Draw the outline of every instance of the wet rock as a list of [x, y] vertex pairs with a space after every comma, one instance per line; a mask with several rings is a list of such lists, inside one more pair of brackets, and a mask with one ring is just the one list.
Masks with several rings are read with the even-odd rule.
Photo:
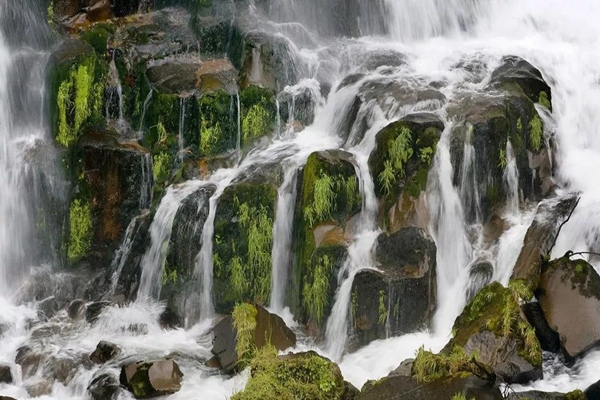
[[91, 361], [97, 364], [103, 364], [117, 357], [121, 353], [121, 349], [115, 344], [105, 341], [101, 341], [97, 346], [94, 352], [90, 356]]
[[133, 393], [136, 398], [145, 398], [156, 397], [164, 395], [172, 394], [180, 390], [183, 374], [180, 370], [178, 364], [172, 360], [161, 360], [157, 361], [140, 362], [123, 366], [121, 371], [120, 380], [121, 384], [127, 387]]
[[123, 390], [122, 390], [118, 380], [115, 376], [107, 373], [103, 373], [93, 378], [88, 387], [87, 390], [93, 400], [114, 400], [118, 399], [119, 395]]
[[531, 302], [523, 305], [522, 308], [525, 315], [529, 323], [534, 327], [536, 335], [540, 343], [542, 350], [554, 353], [559, 353], [561, 349], [560, 337], [558, 333], [551, 328], [539, 302]]
[[600, 399], [600, 381], [598, 381], [586, 389], [584, 393], [587, 399], [589, 400]]
[[467, 289], [466, 297], [467, 301], [472, 300], [475, 295], [484, 287], [492, 281], [494, 269], [492, 264], [485, 261], [475, 263], [470, 267], [469, 274], [469, 285]]
[[505, 89], [514, 90], [513, 84], [516, 84], [531, 101], [538, 102], [540, 98], [540, 93], [544, 92], [549, 102], [551, 101], [551, 90], [549, 86], [545, 81], [540, 71], [527, 61], [517, 56], [507, 56], [502, 59], [501, 64], [492, 74], [490, 82], [490, 87], [499, 87]]
[[199, 64], [177, 63], [170, 62], [149, 68], [147, 72], [148, 78], [154, 87], [156, 87], [160, 92], [170, 94], [192, 94], [196, 87], [197, 78], [196, 73], [200, 66]]
[[360, 400], [386, 400], [390, 399], [407, 400], [431, 400], [429, 399], [449, 400], [457, 394], [462, 394], [468, 399], [474, 398], [482, 400], [497, 400], [504, 399], [499, 389], [488, 382], [472, 376], [465, 378], [445, 378], [427, 383], [419, 384], [416, 380], [411, 377], [405, 376], [386, 377], [376, 382], [372, 381], [366, 383], [357, 399]]
[[82, 319], [85, 315], [85, 304], [86, 304], [85, 300], [80, 299], [78, 300], [74, 300], [68, 305], [67, 310], [67, 314], [70, 318], [74, 320], [78, 320]]
[[508, 397], [509, 400], [518, 400], [522, 399], [537, 400], [566, 400], [564, 393], [551, 392], [533, 391], [524, 391], [526, 392], [511, 393]]
[[436, 248], [432, 239], [423, 231], [417, 228], [405, 228], [390, 236], [382, 235], [378, 238], [376, 250], [376, 265], [378, 270], [367, 270], [359, 272], [355, 277], [352, 288], [352, 311], [358, 343], [362, 346], [374, 340], [417, 331], [428, 327], [436, 306]]
[[33, 350], [30, 346], [24, 345], [17, 349], [17, 351], [15, 359], [15, 363], [21, 366], [22, 374], [24, 378], [32, 376], [36, 373], [40, 365], [43, 355]]
[[5, 364], [0, 364], [0, 383], [4, 383], [9, 384], [13, 382], [13, 378], [10, 366]]
[[[296, 336], [286, 325], [281, 317], [270, 313], [260, 306], [256, 305], [256, 316], [255, 314], [256, 325], [252, 339], [251, 345], [259, 349], [269, 343], [280, 351], [295, 346], [296, 342]], [[221, 367], [228, 372], [235, 370], [238, 362], [236, 331], [233, 326], [233, 320], [231, 316], [226, 316], [213, 328], [214, 336], [212, 351]]]
[[592, 266], [583, 260], [570, 260], [567, 255], [548, 264], [543, 267], [539, 289], [538, 299], [550, 326], [560, 334], [562, 344], [569, 355], [576, 356], [590, 346], [600, 341], [600, 328], [597, 323], [600, 317], [600, 277]]
[[357, 399], [360, 394], [360, 390], [358, 390], [355, 386], [350, 383], [345, 381], [344, 384], [344, 392], [341, 397], [341, 400], [353, 400]]
[[280, 114], [282, 121], [296, 121], [305, 126], [311, 125], [313, 123], [315, 115], [315, 108], [317, 104], [319, 94], [318, 93], [318, 88], [303, 87], [299, 90], [295, 90], [294, 88], [287, 88], [278, 95], [278, 99], [280, 106]]
[[17, 400], [11, 397], [5, 396], [4, 396], [0, 396], [0, 400]]
[[40, 378], [29, 382], [24, 386], [30, 396], [33, 398], [40, 397], [48, 395], [52, 392], [53, 383], [50, 378]]
[[539, 205], [535, 218], [527, 232], [525, 237], [523, 246], [514, 267], [512, 277], [514, 279], [524, 279], [536, 286], [540, 276], [542, 265], [542, 257], [548, 255], [553, 247], [563, 224], [567, 221], [577, 205], [578, 201], [577, 197], [571, 195], [565, 197], [546, 200]]
[[159, 319], [159, 323], [162, 329], [175, 329], [182, 326], [182, 322], [179, 316], [168, 308], [160, 314]]
[[402, 362], [395, 370], [391, 371], [388, 375], [388, 377], [399, 376], [409, 377], [412, 376], [412, 367], [414, 363], [414, 359], [407, 359]]
[[96, 302], [86, 305], [85, 318], [88, 323], [93, 324], [98, 320], [101, 314], [105, 308], [110, 306], [112, 304], [107, 301], [100, 301]]

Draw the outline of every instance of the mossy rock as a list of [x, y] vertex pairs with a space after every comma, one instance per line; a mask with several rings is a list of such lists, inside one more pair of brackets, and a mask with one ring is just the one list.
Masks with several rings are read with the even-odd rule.
[[534, 330], [521, 312], [519, 301], [529, 301], [532, 295], [531, 288], [523, 281], [511, 281], [508, 289], [496, 282], [484, 287], [465, 308], [456, 320], [453, 327], [453, 337], [441, 353], [449, 356], [456, 348], [464, 349], [466, 355], [474, 357], [480, 364], [488, 366], [497, 376], [501, 380], [507, 383], [522, 383], [541, 378], [542, 350]]
[[278, 357], [274, 347], [264, 347], [251, 362], [251, 377], [245, 389], [233, 396], [232, 400], [276, 399], [341, 400], [345, 390], [345, 384], [339, 367], [334, 363], [312, 351], [304, 353], [292, 354]]
[[246, 146], [257, 140], [274, 132], [277, 115], [276, 97], [274, 90], [266, 89], [253, 85], [247, 87], [241, 91], [240, 97], [241, 109], [241, 131], [242, 135], [241, 140], [243, 146]]
[[[345, 246], [347, 241], [345, 230], [345, 226], [352, 217], [360, 211], [362, 201], [351, 155], [342, 151], [328, 151], [310, 154], [298, 183], [298, 193], [295, 211], [294, 234], [294, 246], [295, 256], [288, 295], [288, 301], [297, 315], [305, 315], [314, 320], [323, 321], [323, 312], [308, 312], [303, 304], [307, 304], [303, 292], [305, 286], [311, 284], [317, 266], [327, 264], [329, 271], [334, 272], [341, 260], [336, 254], [324, 255], [315, 252], [320, 247], [328, 247]], [[313, 310], [324, 310], [328, 307], [314, 307]], [[329, 291], [327, 289], [320, 292], [323, 296]], [[318, 279], [323, 282], [330, 280], [328, 279]]]
[[261, 303], [269, 300], [271, 289], [271, 255], [273, 240], [272, 236], [277, 197], [277, 188], [271, 184], [238, 183], [225, 189], [218, 202], [215, 222], [213, 251], [214, 273], [213, 295], [217, 312], [230, 312], [236, 302], [249, 300]]
[[198, 144], [200, 157], [211, 157], [226, 153], [231, 150], [235, 149], [237, 145], [238, 129], [238, 108], [236, 97], [223, 90], [216, 91], [202, 94], [198, 99], [199, 117]]
[[108, 42], [111, 37], [116, 31], [116, 26], [111, 23], [98, 23], [93, 25], [80, 34], [80, 39], [88, 44], [97, 52], [99, 57], [105, 57], [108, 47]]
[[426, 188], [429, 169], [436, 151], [437, 144], [444, 128], [443, 123], [436, 116], [429, 114], [412, 114], [392, 123], [379, 132], [376, 137], [376, 146], [369, 159], [369, 167], [374, 180], [376, 194], [383, 202], [385, 209], [389, 209], [397, 200], [403, 192], [416, 199]]

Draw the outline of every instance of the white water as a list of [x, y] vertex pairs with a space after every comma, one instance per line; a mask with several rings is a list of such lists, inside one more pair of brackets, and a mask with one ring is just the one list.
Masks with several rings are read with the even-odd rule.
[[114, 271], [112, 276], [110, 288], [105, 297], [109, 298], [115, 293], [121, 273], [128, 259], [132, 248], [134, 236], [138, 221], [140, 218], [146, 215], [141, 215], [133, 218], [125, 231], [124, 238], [119, 248], [115, 253], [111, 266]]
[[139, 206], [140, 210], [144, 210], [150, 206], [152, 198], [153, 186], [153, 162], [151, 153], [147, 153], [142, 156], [141, 161], [141, 177], [142, 181], [140, 187], [140, 191]]
[[180, 153], [183, 150], [185, 146], [184, 139], [185, 117], [185, 100], [186, 99], [182, 98], [179, 101], [179, 115], [178, 138], [178, 147]]
[[505, 153], [506, 157], [506, 165], [504, 171], [503, 177], [507, 190], [507, 212], [511, 214], [519, 214], [519, 173], [517, 167], [517, 163], [511, 143], [507, 141]]
[[145, 119], [153, 94], [153, 89], [151, 89], [148, 93], [148, 94], [144, 102], [142, 112], [140, 119], [140, 123], [138, 132], [138, 136], [139, 138], [143, 138], [143, 132]]

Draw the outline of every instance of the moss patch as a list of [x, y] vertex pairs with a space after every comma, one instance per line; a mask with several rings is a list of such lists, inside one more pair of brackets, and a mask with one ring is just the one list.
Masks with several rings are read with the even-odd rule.
[[242, 144], [245, 145], [261, 137], [272, 133], [275, 125], [277, 111], [275, 94], [271, 90], [265, 89], [255, 86], [250, 86], [241, 92], [240, 98], [242, 109], [241, 121], [242, 135]]
[[430, 382], [440, 379], [450, 377], [466, 377], [472, 374], [486, 380], [493, 380], [494, 376], [493, 372], [489, 369], [477, 362], [475, 355], [468, 356], [462, 347], [456, 346], [447, 354], [437, 354], [424, 350], [423, 346], [418, 351], [411, 372], [413, 376], [419, 383]]
[[68, 258], [71, 263], [76, 261], [85, 255], [91, 246], [92, 232], [92, 218], [90, 204], [77, 199], [71, 203], [69, 210], [69, 239], [67, 251]]
[[257, 324], [256, 318], [257, 316], [257, 310], [254, 305], [246, 303], [236, 304], [233, 310], [232, 315], [234, 329], [236, 330], [236, 350], [238, 358], [238, 364], [245, 366], [254, 355], [256, 350], [253, 345], [252, 342]]

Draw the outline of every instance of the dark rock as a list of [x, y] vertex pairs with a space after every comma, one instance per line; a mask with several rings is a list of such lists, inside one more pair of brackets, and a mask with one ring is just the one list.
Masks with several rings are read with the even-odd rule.
[[217, 357], [216, 356], [212, 356], [208, 361], [206, 361], [205, 365], [210, 368], [221, 369], [222, 369], [222, 367]]
[[563, 224], [567, 221], [578, 203], [578, 199], [575, 195], [543, 201], [539, 206], [534, 220], [527, 232], [524, 240], [524, 244], [515, 265], [512, 276], [513, 279], [524, 279], [535, 287], [539, 281], [542, 265], [542, 257], [548, 255], [553, 247], [561, 229]]
[[0, 364], [0, 383], [4, 383], [9, 384], [13, 382], [13, 378], [11, 370], [11, 369], [10, 365]]
[[[270, 343], [273, 346], [280, 351], [293, 347], [296, 343], [296, 336], [286, 325], [281, 317], [270, 313], [261, 306], [256, 305], [256, 325], [252, 342], [252, 345], [259, 349]], [[214, 336], [212, 352], [221, 366], [225, 371], [230, 372], [234, 370], [238, 361], [236, 349], [236, 332], [233, 326], [233, 322], [232, 317], [228, 316], [220, 321], [214, 328]]]
[[113, 375], [107, 373], [103, 373], [93, 378], [89, 385], [87, 389], [92, 399], [93, 400], [117, 400], [122, 390], [117, 378]]
[[183, 374], [174, 360], [164, 360], [145, 362], [140, 362], [126, 365], [122, 367], [120, 378], [121, 384], [125, 386], [133, 393], [136, 398], [145, 398], [156, 397], [164, 395], [172, 394], [180, 390]]
[[497, 400], [504, 399], [499, 389], [485, 381], [472, 376], [467, 378], [447, 378], [428, 383], [420, 384], [415, 381], [412, 377], [406, 376], [395, 376], [382, 379], [376, 382], [371, 381], [366, 383], [357, 399], [360, 400], [387, 400], [391, 399], [404, 400], [450, 400], [454, 395], [462, 393], [468, 399], [475, 398], [479, 400]]
[[570, 260], [568, 256], [553, 261], [543, 267], [538, 294], [538, 299], [550, 326], [560, 334], [562, 344], [569, 355], [576, 356], [587, 348], [600, 341], [600, 328], [597, 323], [600, 317], [600, 278], [593, 266], [582, 260]]
[[4, 396], [0, 396], [0, 400], [18, 400], [11, 397], [5, 396]]
[[529, 302], [522, 306], [523, 311], [529, 323], [534, 327], [536, 334], [541, 346], [542, 350], [554, 353], [559, 353], [561, 349], [560, 337], [558, 333], [551, 328], [547, 320], [543, 310], [539, 302]]
[[112, 343], [104, 341], [100, 341], [94, 352], [90, 356], [91, 361], [97, 364], [103, 364], [117, 357], [121, 353], [121, 349], [116, 345]]
[[85, 313], [85, 304], [86, 304], [85, 300], [80, 299], [78, 300], [74, 300], [68, 305], [67, 310], [67, 314], [71, 319], [75, 320], [79, 320], [84, 317]]
[[551, 101], [551, 89], [545, 81], [540, 71], [527, 61], [519, 57], [513, 56], [508, 56], [503, 58], [500, 66], [492, 74], [490, 85], [493, 87], [501, 87], [505, 89], [512, 89], [511, 84], [517, 84], [526, 96], [533, 102], [539, 102], [539, 97], [541, 92], [545, 92], [549, 101]]
[[175, 329], [181, 326], [182, 322], [179, 316], [168, 308], [160, 314], [159, 318], [159, 322], [160, 326], [164, 329]]
[[403, 376], [408, 377], [412, 376], [412, 367], [414, 363], [414, 359], [407, 359], [402, 362], [397, 368], [389, 373], [388, 377], [399, 376]]
[[98, 319], [105, 308], [111, 305], [111, 303], [107, 301], [99, 301], [101, 302], [96, 302], [86, 305], [85, 317], [86, 321], [91, 324], [95, 323]]
[[472, 299], [480, 290], [491, 282], [493, 277], [494, 269], [492, 264], [485, 261], [475, 263], [470, 267], [469, 272], [469, 285], [467, 289], [466, 298], [468, 303]]
[[507, 400], [519, 400], [523, 399], [536, 400], [565, 400], [565, 394], [561, 393], [552, 392], [530, 391], [524, 391], [526, 392], [510, 393]]
[[598, 381], [586, 389], [584, 393], [585, 395], [587, 400], [596, 400], [600, 399], [600, 381]]
[[377, 241], [376, 260], [378, 270], [367, 270], [359, 272], [354, 279], [352, 290], [352, 310], [357, 337], [360, 345], [367, 345], [371, 340], [384, 339], [389, 335], [394, 336], [412, 332], [428, 327], [436, 306], [436, 250], [434, 242], [423, 230], [416, 228], [405, 228], [390, 236], [381, 235]]
[[171, 62], [155, 66], [149, 68], [147, 72], [148, 78], [154, 87], [161, 92], [169, 94], [186, 95], [190, 95], [195, 91], [197, 81], [196, 72], [200, 66], [199, 64], [193, 64], [175, 63]]
[[22, 374], [24, 378], [32, 376], [36, 373], [40, 365], [42, 358], [41, 354], [33, 350], [30, 346], [24, 345], [17, 349], [17, 351], [15, 359], [15, 363], [21, 366]]
[[299, 91], [294, 90], [296, 89], [282, 91], [278, 96], [278, 100], [280, 105], [280, 114], [282, 121], [291, 123], [292, 121], [301, 123], [302, 125], [307, 126], [313, 123], [315, 115], [315, 108], [317, 105], [317, 100], [315, 93], [309, 87], [304, 87]]

